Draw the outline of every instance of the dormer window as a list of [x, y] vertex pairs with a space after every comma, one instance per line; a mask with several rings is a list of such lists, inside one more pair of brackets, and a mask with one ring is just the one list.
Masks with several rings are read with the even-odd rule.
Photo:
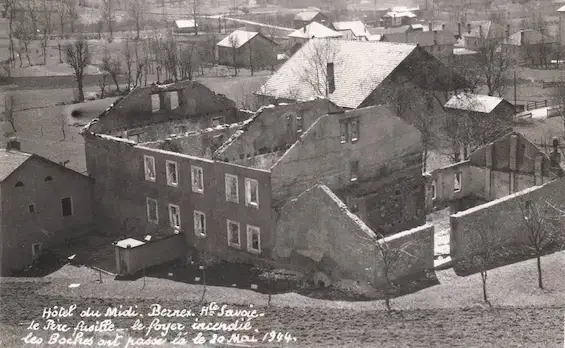
[[19, 181], [15, 184], [15, 187], [23, 187], [24, 186], [23, 182]]

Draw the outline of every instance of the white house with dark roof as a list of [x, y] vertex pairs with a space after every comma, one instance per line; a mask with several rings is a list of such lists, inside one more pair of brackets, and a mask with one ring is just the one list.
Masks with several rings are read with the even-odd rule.
[[382, 35], [381, 41], [417, 44], [439, 59], [445, 62], [449, 62], [453, 56], [453, 52], [456, 41], [454, 34], [448, 31], [409, 31], [402, 33], [386, 34]]
[[408, 25], [412, 24], [412, 21], [417, 17], [414, 13], [407, 11], [398, 12], [396, 11], [390, 11], [383, 15], [381, 19], [383, 27], [395, 27], [404, 25]]
[[261, 68], [273, 66], [277, 60], [277, 54], [276, 49], [278, 45], [277, 43], [258, 32], [239, 30], [235, 30], [216, 44], [217, 52], [217, 59], [219, 64], [242, 67], [248, 67]]
[[434, 57], [416, 44], [411, 44], [384, 42], [366, 42], [345, 40], [315, 39], [309, 41], [278, 70], [256, 93], [263, 104], [270, 104], [276, 101], [302, 101], [318, 97], [325, 97], [340, 107], [352, 109], [389, 102], [395, 95], [394, 91], [409, 82], [415, 84], [420, 90], [441, 91], [440, 96], [445, 103], [448, 91], [465, 88], [467, 83]]

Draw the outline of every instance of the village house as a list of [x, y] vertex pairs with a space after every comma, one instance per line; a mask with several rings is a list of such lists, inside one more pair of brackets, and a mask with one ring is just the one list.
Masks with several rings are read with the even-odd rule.
[[443, 62], [450, 63], [453, 56], [453, 51], [456, 40], [453, 33], [446, 31], [437, 31], [408, 31], [404, 33], [392, 34], [384, 34], [381, 39], [381, 41], [390, 42], [409, 43], [413, 43], [417, 44], [424, 49]]
[[217, 60], [219, 64], [231, 66], [261, 68], [272, 67], [277, 63], [277, 43], [258, 32], [254, 32], [241, 30], [236, 30], [216, 44], [217, 50]]
[[342, 33], [344, 39], [350, 40], [354, 40], [367, 41], [369, 36], [371, 35], [362, 21], [344, 21], [340, 22], [333, 22], [333, 26], [337, 32]]
[[[138, 142], [114, 135], [98, 133], [97, 125], [101, 120], [92, 122], [81, 131], [85, 140], [88, 173], [94, 180], [94, 215], [105, 227], [125, 240], [117, 244], [118, 270], [137, 270], [151, 260], [161, 262], [172, 257], [184, 258], [186, 253], [196, 256], [206, 253], [228, 261], [280, 265], [323, 276], [324, 282], [344, 278], [374, 282], [383, 281], [374, 270], [380, 261], [374, 259], [372, 242], [378, 234], [389, 235], [392, 240], [415, 238], [421, 243], [414, 251], [415, 261], [407, 261], [399, 276], [433, 267], [433, 228], [424, 225], [425, 183], [422, 174], [422, 144], [418, 130], [404, 121], [383, 105], [345, 111], [326, 98], [297, 103], [266, 106], [240, 124], [214, 127], [220, 133], [227, 128], [233, 129], [222, 134], [228, 139], [209, 157], [193, 149], [194, 140], [184, 143], [182, 137], [195, 138], [195, 133], [163, 135], [159, 141], [170, 139], [177, 144], [175, 151], [161, 148], [157, 140]], [[345, 249], [339, 252], [345, 245], [360, 252], [353, 255]], [[171, 248], [184, 239], [186, 248]], [[205, 137], [214, 130], [203, 129], [199, 132]], [[172, 128], [156, 124], [159, 129]], [[306, 205], [310, 214], [303, 214]], [[411, 229], [398, 236], [393, 234]], [[312, 213], [319, 217], [314, 222]]]
[[[352, 109], [385, 104], [395, 106], [403, 106], [405, 101], [425, 100], [431, 109], [442, 113], [442, 105], [447, 101], [450, 91], [463, 90], [468, 84], [427, 51], [415, 44], [384, 42], [366, 42], [343, 40], [319, 39], [310, 41], [278, 69], [256, 93], [261, 104], [266, 105], [278, 102], [303, 101], [318, 97], [325, 97], [340, 107]], [[399, 115], [409, 121], [413, 116], [412, 111], [407, 108], [400, 108]]]
[[535, 30], [531, 29], [523, 29], [511, 35], [501, 43], [501, 49], [506, 51], [513, 59], [517, 64], [526, 65], [545, 65], [549, 63], [556, 44], [554, 39]]
[[326, 25], [330, 22], [327, 16], [322, 13], [318, 11], [305, 11], [299, 13], [295, 15], [294, 20], [294, 28], [297, 29], [304, 27], [311, 23], [315, 22]]
[[174, 32], [177, 33], [195, 33], [198, 29], [198, 24], [197, 24], [195, 19], [190, 19], [186, 20], [175, 20], [174, 23]]
[[462, 39], [464, 47], [471, 50], [478, 50], [483, 47], [488, 43], [493, 43], [498, 46], [503, 40], [509, 36], [509, 28], [489, 20], [483, 21], [472, 21], [458, 25], [458, 32]]
[[20, 151], [19, 141], [12, 138], [0, 152], [0, 245], [1, 275], [7, 276], [16, 271], [20, 271], [31, 265], [44, 249], [90, 232], [92, 227], [92, 208], [91, 203], [93, 182], [91, 178], [37, 155]]
[[470, 143], [466, 146], [462, 146], [461, 153], [455, 154], [466, 160], [470, 152], [474, 147], [493, 140], [511, 131], [512, 129], [516, 109], [514, 105], [502, 98], [485, 95], [473, 94], [468, 92], [454, 95], [446, 102], [444, 106], [448, 119], [447, 126], [450, 127], [450, 133], [454, 134], [463, 128], [464, 134], [468, 135], [467, 137], [461, 136], [461, 140], [471, 139], [480, 142], [477, 144]]
[[309, 40], [315, 38], [343, 38], [342, 33], [329, 28], [317, 22], [313, 22], [301, 28], [296, 30], [288, 35], [288, 36], [293, 44], [298, 44], [302, 45]]
[[505, 197], [534, 186], [539, 186], [549, 182], [561, 176], [563, 171], [560, 165], [561, 157], [558, 140], [554, 141], [551, 153], [547, 154], [519, 133], [511, 132], [481, 147], [472, 153], [467, 160], [433, 171], [429, 177], [426, 204], [430, 209], [441, 208], [449, 204], [454, 212], [461, 211], [471, 207]]
[[391, 11], [386, 13], [386, 14], [382, 16], [380, 21], [382, 26], [386, 28], [391, 27], [395, 27], [412, 24], [417, 17], [414, 13], [408, 11], [404, 12]]

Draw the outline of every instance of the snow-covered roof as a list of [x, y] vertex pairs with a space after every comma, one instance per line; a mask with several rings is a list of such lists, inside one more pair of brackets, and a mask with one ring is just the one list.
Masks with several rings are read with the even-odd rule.
[[364, 23], [360, 21], [343, 21], [341, 22], [334, 22], [333, 25], [336, 30], [340, 31], [351, 30], [355, 36], [360, 37], [368, 37], [370, 34], [367, 29]]
[[219, 42], [218, 41], [217, 46], [233, 48], [238, 48], [242, 46], [254, 37], [260, 33], [256, 32], [253, 32], [241, 30], [236, 30], [231, 33]]
[[198, 25], [193, 18], [188, 20], [175, 20], [175, 24], [177, 28], [191, 28], [198, 27]]
[[559, 12], [565, 12], [565, 5], [561, 7], [556, 11]]
[[126, 248], [131, 247], [131, 248], [146, 244], [146, 243], [132, 238], [128, 238], [117, 242], [116, 245], [118, 247], [126, 249]]
[[444, 107], [454, 109], [484, 113], [489, 113], [493, 111], [504, 99], [492, 96], [475, 94], [465, 93], [456, 95], [452, 96], [444, 106]]
[[417, 17], [414, 13], [410, 12], [403, 12], [389, 11], [391, 12], [387, 12], [383, 17], [391, 17], [400, 18], [402, 17], [413, 18]]
[[316, 22], [312, 22], [304, 27], [296, 30], [287, 36], [290, 36], [288, 37], [309, 39], [314, 38], [341, 38], [342, 34], [327, 27], [321, 24]]

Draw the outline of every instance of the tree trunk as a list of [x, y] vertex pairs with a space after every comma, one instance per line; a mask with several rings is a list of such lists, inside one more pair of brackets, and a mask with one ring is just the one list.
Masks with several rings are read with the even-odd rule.
[[136, 26], [137, 38], [135, 39], [139, 40], [140, 38], [140, 30], [139, 19], [137, 19], [136, 22]]
[[538, 279], [538, 285], [540, 289], [543, 289], [542, 275], [541, 260], [541, 256], [538, 252], [537, 259]]
[[424, 145], [423, 163], [423, 172], [426, 172], [427, 168], [428, 149], [427, 145]]
[[59, 42], [58, 44], [58, 48], [59, 58], [59, 62], [62, 63], [63, 63], [62, 56], [61, 48], [61, 44]]
[[486, 284], [487, 280], [487, 271], [482, 271], [480, 272], [481, 276], [483, 293], [483, 298], [486, 303], [490, 302], [488, 300]]
[[119, 94], [120, 93], [120, 89], [119, 84], [117, 79], [117, 75], [113, 74], [111, 75], [114, 82], [116, 86], [116, 90]]
[[78, 77], [77, 75], [78, 94], [78, 102], [84, 102], [84, 98], [83, 83], [83, 78], [82, 76]]

